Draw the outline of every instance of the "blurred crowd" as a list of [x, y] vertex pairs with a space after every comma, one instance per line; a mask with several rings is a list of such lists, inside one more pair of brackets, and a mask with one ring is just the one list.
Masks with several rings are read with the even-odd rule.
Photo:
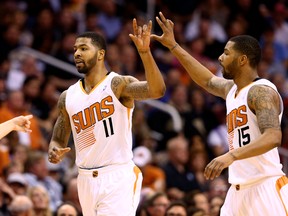
[[[215, 74], [221, 76], [221, 69], [218, 63], [218, 57], [223, 51], [224, 45], [230, 37], [241, 34], [248, 34], [258, 39], [263, 50], [261, 62], [258, 69], [261, 77], [271, 80], [277, 87], [283, 99], [285, 107], [282, 124], [283, 138], [282, 147], [288, 148], [288, 92], [287, 88], [288, 72], [288, 2], [284, 0], [271, 1], [267, 0], [153, 0], [104, 0], [1, 0], [0, 8], [0, 123], [19, 115], [33, 114], [31, 135], [21, 132], [12, 132], [0, 141], [0, 216], [11, 215], [25, 215], [42, 216], [61, 215], [61, 211], [72, 212], [68, 215], [82, 215], [77, 193], [77, 169], [74, 164], [74, 150], [58, 165], [47, 162], [47, 150], [57, 114], [55, 109], [60, 93], [78, 80], [79, 76], [44, 62], [32, 55], [22, 53], [18, 50], [22, 47], [28, 47], [73, 65], [73, 46], [77, 34], [86, 31], [98, 32], [104, 36], [108, 44], [106, 64], [110, 70], [125, 75], [131, 75], [143, 81], [146, 77], [138, 53], [128, 35], [132, 30], [132, 19], [136, 18], [140, 25], [152, 19], [154, 34], [162, 34], [154, 18], [160, 11], [175, 23], [175, 38], [188, 52]], [[226, 136], [225, 114], [225, 101], [209, 94], [196, 86], [179, 63], [168, 50], [155, 41], [151, 41], [151, 51], [165, 79], [167, 90], [165, 96], [160, 101], [171, 105], [178, 111], [182, 121], [182, 129], [176, 132], [171, 116], [167, 113], [141, 102], [136, 102], [133, 120], [133, 141], [134, 161], [142, 170], [144, 178], [141, 199], [137, 215], [148, 216], [180, 215], [185, 216], [217, 216], [229, 186], [227, 179], [227, 169], [220, 177], [208, 182], [203, 175], [204, 168], [211, 159], [228, 151]], [[68, 144], [73, 150], [73, 139]]]

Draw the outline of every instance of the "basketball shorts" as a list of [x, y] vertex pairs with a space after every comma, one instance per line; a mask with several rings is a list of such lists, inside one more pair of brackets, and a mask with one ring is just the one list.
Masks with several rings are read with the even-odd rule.
[[288, 179], [285, 175], [281, 177], [271, 177], [256, 183], [249, 185], [231, 185], [227, 193], [224, 204], [222, 206], [220, 215], [223, 216], [275, 216], [288, 216]]
[[82, 211], [84, 216], [135, 216], [140, 199], [141, 186], [143, 178], [140, 170], [133, 162], [121, 165], [112, 165], [96, 169], [79, 169], [78, 182], [77, 180], [78, 193]]

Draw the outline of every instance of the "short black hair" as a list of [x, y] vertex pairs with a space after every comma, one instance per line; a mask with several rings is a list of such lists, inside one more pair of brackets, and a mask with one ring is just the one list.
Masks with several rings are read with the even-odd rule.
[[256, 68], [258, 65], [261, 59], [261, 49], [259, 43], [256, 38], [253, 37], [248, 35], [240, 35], [233, 37], [228, 40], [235, 43], [233, 47], [235, 50], [247, 56], [249, 60], [250, 64], [251, 67]]
[[106, 42], [103, 36], [97, 33], [93, 32], [86, 32], [81, 34], [80, 34], [76, 37], [79, 38], [90, 38], [93, 45], [94, 44], [96, 46], [100, 49], [102, 49], [106, 51]]

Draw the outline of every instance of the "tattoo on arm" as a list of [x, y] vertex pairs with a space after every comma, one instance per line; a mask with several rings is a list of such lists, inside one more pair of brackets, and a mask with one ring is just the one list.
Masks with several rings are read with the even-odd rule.
[[217, 77], [213, 77], [215, 78], [210, 79], [208, 83], [207, 82], [207, 87], [209, 90], [209, 92], [215, 95], [219, 96], [223, 98], [226, 98], [226, 96], [232, 86], [233, 86], [234, 82], [232, 81], [228, 81], [225, 79]]
[[59, 99], [57, 106], [58, 106], [59, 114], [53, 130], [52, 140], [56, 142], [63, 147], [66, 147], [71, 131], [69, 118], [68, 114], [66, 110], [65, 104], [66, 98], [66, 92], [62, 93]]
[[126, 88], [126, 91], [129, 96], [130, 94], [130, 97], [136, 100], [143, 100], [149, 98], [149, 91], [148, 86], [146, 81], [141, 81], [143, 82], [133, 82], [128, 85], [130, 86]]
[[279, 112], [280, 114], [280, 100], [279, 96], [276, 91], [275, 92], [272, 88], [265, 86], [255, 86], [250, 89], [248, 96], [248, 104], [251, 110], [256, 114], [260, 131], [261, 131], [262, 134], [266, 129], [271, 128], [280, 129]]
[[112, 87], [112, 89], [115, 95], [119, 98], [121, 97], [122, 99], [124, 98], [128, 99], [129, 98], [135, 100], [133, 99], [140, 100], [147, 99], [149, 96], [148, 85], [146, 81], [139, 81], [135, 78], [131, 76], [123, 76], [121, 77], [117, 77], [113, 78]]

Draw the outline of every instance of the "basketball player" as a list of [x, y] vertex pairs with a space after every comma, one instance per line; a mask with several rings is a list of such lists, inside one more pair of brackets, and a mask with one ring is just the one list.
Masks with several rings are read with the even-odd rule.
[[31, 132], [30, 127], [31, 124], [30, 119], [34, 116], [30, 115], [25, 115], [27, 116], [18, 116], [11, 119], [0, 124], [0, 139], [2, 138], [12, 131], [14, 131]]
[[79, 168], [78, 187], [79, 198], [84, 216], [134, 216], [140, 197], [140, 189], [142, 181], [142, 175], [139, 169], [133, 162], [131, 125], [134, 100], [142, 100], [150, 98], [159, 98], [165, 94], [165, 85], [161, 74], [154, 60], [149, 47], [152, 22], [142, 27], [138, 26], [135, 18], [133, 24], [134, 34], [129, 35], [136, 47], [143, 62], [147, 81], [139, 81], [135, 78], [130, 76], [121, 76], [112, 71], [108, 71], [105, 65], [106, 44], [102, 36], [89, 32], [78, 36], [74, 46], [74, 57], [77, 70], [85, 76], [61, 94], [58, 104], [59, 115], [54, 128], [52, 138], [49, 147], [49, 161], [57, 164], [70, 149], [67, 144], [71, 130], [74, 138], [76, 154], [76, 164]]
[[283, 108], [282, 101], [274, 84], [267, 80], [260, 78], [257, 73], [257, 66], [261, 57], [261, 51], [257, 40], [250, 36], [242, 35], [231, 38], [227, 43], [224, 49], [224, 53], [219, 57], [219, 62], [223, 69], [222, 73], [224, 78], [215, 76], [182, 48], [176, 43], [173, 31], [174, 26], [173, 21], [166, 19], [161, 12], [159, 17], [155, 17], [163, 32], [162, 36], [152, 35], [150, 36], [160, 42], [169, 49], [172, 53], [186, 69], [192, 79], [200, 86], [209, 92], [226, 100], [227, 116], [227, 125], [229, 148], [229, 152], [214, 159], [206, 166], [204, 174], [207, 179], [213, 179], [219, 176], [223, 169], [229, 166], [229, 181], [231, 185], [226, 197], [225, 202], [221, 210], [221, 216], [269, 216], [273, 215], [282, 216], [288, 216], [288, 180], [282, 170], [277, 147], [281, 145], [281, 137], [282, 137], [280, 125]]

